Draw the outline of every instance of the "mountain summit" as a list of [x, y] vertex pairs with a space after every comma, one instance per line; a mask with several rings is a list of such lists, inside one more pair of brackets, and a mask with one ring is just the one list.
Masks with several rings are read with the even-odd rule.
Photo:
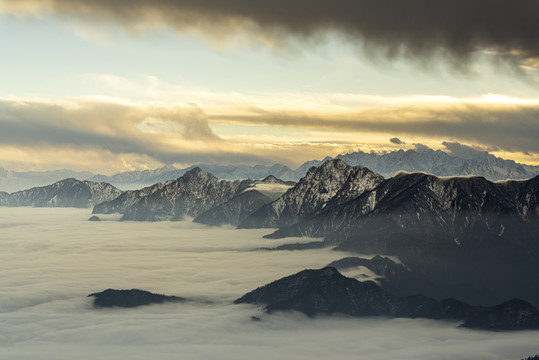
[[354, 167], [339, 159], [327, 161], [319, 167], [311, 167], [305, 176], [296, 185], [275, 201], [259, 209], [239, 224], [239, 228], [254, 228], [267, 227], [272, 228], [290, 225], [310, 214], [323, 208], [330, 200], [334, 203], [340, 203], [360, 195], [365, 191], [373, 188], [382, 181], [383, 177], [361, 166]]

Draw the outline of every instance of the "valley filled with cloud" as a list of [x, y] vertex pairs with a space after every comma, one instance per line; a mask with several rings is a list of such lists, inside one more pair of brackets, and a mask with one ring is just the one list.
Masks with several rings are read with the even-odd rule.
[[[319, 268], [348, 254], [327, 249], [295, 251], [267, 251], [254, 249], [282, 245], [286, 240], [269, 240], [261, 238], [268, 230], [237, 230], [230, 227], [213, 228], [188, 222], [161, 222], [155, 223], [119, 222], [114, 215], [103, 216], [103, 222], [88, 222], [89, 209], [0, 208], [0, 286], [3, 290], [0, 296], [0, 346], [2, 359], [146, 359], [150, 357], [165, 359], [273, 358], [302, 359], [323, 358], [342, 359], [518, 359], [538, 351], [536, 332], [485, 332], [457, 328], [458, 323], [416, 319], [350, 318], [343, 316], [309, 318], [299, 313], [287, 312], [267, 314], [255, 306], [232, 304], [233, 300], [247, 292], [281, 277], [306, 268]], [[154, 305], [129, 309], [119, 308], [94, 308], [88, 294], [107, 288], [127, 289], [136, 288], [188, 298], [189, 302]], [[252, 321], [251, 316], [259, 316], [261, 321]], [[313, 239], [285, 239], [291, 242]], [[362, 274], [345, 272], [349, 277]]]

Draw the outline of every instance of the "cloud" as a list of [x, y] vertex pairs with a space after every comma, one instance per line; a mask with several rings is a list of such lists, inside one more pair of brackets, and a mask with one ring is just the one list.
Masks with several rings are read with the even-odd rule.
[[420, 143], [416, 143], [415, 145], [414, 143], [414, 149], [418, 151], [423, 151], [432, 150], [431, 148], [426, 145]]
[[405, 144], [405, 142], [404, 142], [398, 138], [394, 137], [395, 138], [391, 138], [390, 141], [391, 143], [399, 145]]
[[[216, 104], [203, 108], [193, 103], [133, 103], [118, 99], [98, 98], [75, 98], [60, 100], [38, 100], [0, 97], [0, 165], [11, 170], [41, 170], [67, 168], [110, 174], [114, 172], [157, 167], [167, 164], [186, 166], [199, 163], [222, 164], [271, 164], [277, 162], [298, 166], [305, 161], [355, 151], [360, 147], [364, 150], [386, 151], [388, 135], [398, 133], [434, 148], [442, 141], [448, 141], [444, 145], [450, 152], [472, 151], [457, 145], [463, 143], [496, 152], [506, 158], [518, 153], [539, 154], [539, 145], [536, 140], [539, 136], [539, 108], [536, 100], [497, 98], [487, 99], [447, 99], [427, 98], [397, 99], [389, 98], [368, 107], [359, 107], [352, 104], [333, 106], [331, 98], [320, 108], [299, 104], [279, 104], [273, 107], [261, 100], [262, 107], [245, 107], [245, 103], [258, 103], [256, 98], [228, 105]], [[404, 142], [398, 138], [392, 138], [391, 143]]]
[[442, 145], [444, 145], [447, 151], [452, 155], [462, 158], [471, 160], [475, 159], [480, 160], [493, 156], [488, 153], [488, 152], [483, 150], [479, 150], [473, 147], [469, 146], [456, 142], [443, 142]]
[[511, 152], [528, 152], [539, 153], [539, 142], [535, 139], [539, 138], [539, 108], [535, 102], [525, 103], [513, 102], [507, 103], [481, 102], [462, 100], [452, 102], [439, 102], [433, 101], [413, 104], [388, 106], [381, 108], [359, 109], [350, 108], [343, 111], [328, 112], [320, 111], [316, 112], [288, 110], [272, 110], [252, 108], [233, 114], [212, 114], [211, 123], [226, 122], [244, 124], [272, 125], [286, 127], [296, 127], [329, 131], [340, 131], [389, 134], [397, 132], [409, 136], [417, 136], [433, 139], [458, 139], [463, 142], [479, 144], [489, 148], [496, 148]]
[[193, 1], [189, 0], [136, 0], [128, 1], [84, 0], [0, 0], [5, 11], [19, 16], [38, 15], [52, 13], [62, 17], [78, 17], [86, 20], [104, 19], [118, 23], [134, 34], [150, 27], [168, 27], [183, 32], [197, 32], [218, 40], [239, 35], [248, 35], [256, 38], [259, 43], [274, 47], [284, 46], [288, 42], [302, 43], [312, 45], [323, 40], [327, 34], [336, 33], [354, 46], [359, 46], [390, 59], [398, 57], [417, 59], [427, 63], [436, 58], [444, 58], [455, 67], [463, 67], [480, 54], [495, 57], [499, 61], [535, 69], [539, 58], [539, 32], [536, 25], [539, 21], [539, 6], [535, 0], [490, 0], [487, 5], [484, 0], [451, 1], [407, 0], [381, 0], [376, 2], [365, 0], [341, 0], [329, 2], [324, 0], [292, 0], [284, 2], [232, 0], [228, 1], [214, 0]]
[[195, 104], [174, 104], [170, 105], [139, 104], [99, 99], [78, 99], [70, 101], [43, 101], [12, 99], [0, 99], [0, 143], [5, 147], [44, 149], [63, 149], [69, 158], [72, 148], [76, 151], [103, 151], [115, 154], [137, 154], [141, 156], [148, 156], [163, 163], [193, 163], [201, 161], [215, 162], [234, 155], [240, 160], [252, 161], [261, 159], [245, 152], [238, 153], [237, 149], [232, 148], [214, 133], [209, 126], [205, 112]]
[[[101, 359], [252, 359], [254, 354], [260, 360], [281, 359], [301, 360], [325, 358], [340, 360], [360, 358], [369, 359], [430, 360], [434, 359], [479, 360], [519, 359], [537, 353], [537, 331], [503, 333], [458, 329], [456, 323], [415, 319], [379, 319], [336, 316], [310, 319], [300, 314], [288, 312], [264, 315], [255, 306], [230, 304], [234, 299], [257, 287], [306, 268], [318, 268], [350, 254], [327, 249], [284, 252], [250, 251], [256, 247], [281, 245], [283, 241], [262, 239], [265, 230], [237, 230], [225, 227], [211, 228], [187, 222], [140, 223], [111, 221], [89, 222], [90, 210], [70, 209], [0, 208], [0, 308], [2, 359], [40, 359], [44, 360]], [[206, 302], [155, 305], [131, 309], [93, 309], [87, 294], [109, 288], [138, 288], [202, 300]], [[252, 315], [261, 315], [263, 321], [250, 321]]]

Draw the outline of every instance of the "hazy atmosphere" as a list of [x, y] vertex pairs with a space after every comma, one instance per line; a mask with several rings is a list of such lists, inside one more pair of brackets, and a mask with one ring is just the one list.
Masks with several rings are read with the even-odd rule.
[[[110, 221], [88, 222], [89, 210], [58, 209], [0, 208], [0, 289], [0, 320], [3, 325], [0, 331], [0, 359], [124, 359], [146, 359], [150, 357], [162, 359], [216, 359], [221, 358], [250, 359], [254, 356], [261, 359], [287, 358], [302, 359], [322, 358], [343, 359], [357, 358], [366, 359], [516, 359], [537, 352], [537, 332], [497, 333], [458, 329], [456, 323], [424, 320], [329, 317], [308, 318], [298, 313], [263, 314], [256, 306], [231, 304], [234, 299], [257, 287], [305, 268], [321, 267], [348, 254], [327, 249], [317, 250], [268, 252], [252, 250], [262, 246], [277, 246], [284, 241], [261, 239], [267, 230], [235, 230], [231, 228], [211, 228], [186, 222], [139, 223]], [[109, 288], [138, 288], [194, 299], [188, 303], [159, 305], [130, 309], [94, 309], [87, 294]], [[264, 321], [252, 321], [250, 316], [261, 316]]]

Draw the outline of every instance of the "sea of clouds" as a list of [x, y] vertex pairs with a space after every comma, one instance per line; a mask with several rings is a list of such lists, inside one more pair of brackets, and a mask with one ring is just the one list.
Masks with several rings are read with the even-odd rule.
[[[233, 300], [256, 287], [307, 268], [318, 268], [350, 254], [326, 249], [295, 251], [267, 251], [255, 249], [314, 239], [269, 240], [261, 238], [268, 230], [236, 230], [230, 227], [209, 227], [189, 222], [119, 222], [115, 216], [105, 217], [103, 222], [89, 222], [90, 210], [74, 209], [0, 208], [0, 359], [219, 359], [429, 359], [517, 359], [539, 352], [539, 332], [494, 333], [459, 329], [456, 323], [425, 320], [399, 319], [352, 318], [341, 316], [309, 318], [297, 313], [264, 314], [257, 306], [232, 304]], [[189, 298], [194, 301], [133, 308], [96, 309], [87, 295], [108, 288], [127, 289], [136, 288]], [[348, 274], [362, 279], [373, 274], [353, 268]], [[262, 321], [252, 321], [251, 316], [259, 316]]]

